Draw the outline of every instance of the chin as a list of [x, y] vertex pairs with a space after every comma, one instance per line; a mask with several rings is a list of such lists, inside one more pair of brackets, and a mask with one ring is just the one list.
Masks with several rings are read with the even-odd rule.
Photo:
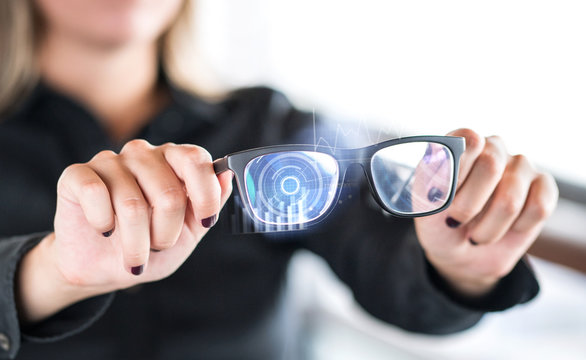
[[154, 41], [166, 30], [176, 17], [183, 4], [183, 0], [167, 0], [163, 1], [157, 0], [36, 0], [42, 17], [45, 17], [50, 27], [58, 28], [84, 40], [104, 46], [118, 46], [134, 42]]

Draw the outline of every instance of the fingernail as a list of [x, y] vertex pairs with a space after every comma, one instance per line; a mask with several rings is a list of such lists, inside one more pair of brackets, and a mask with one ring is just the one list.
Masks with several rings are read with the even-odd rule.
[[161, 251], [162, 250], [156, 249], [151, 248], [150, 251], [153, 252], [157, 253]]
[[202, 226], [206, 228], [210, 228], [215, 224], [217, 219], [217, 215], [214, 215], [207, 218], [201, 220]]
[[431, 157], [433, 150], [431, 146], [431, 144], [428, 144], [426, 151], [423, 158], [424, 163], [428, 164], [431, 160]]
[[446, 223], [448, 227], [452, 228], [456, 228], [460, 226], [461, 224], [460, 222], [451, 217], [447, 217], [449, 218], [446, 218]]
[[479, 244], [471, 238], [469, 238], [469, 241], [471, 245], [476, 246]]
[[144, 269], [144, 263], [143, 265], [132, 267], [131, 268], [131, 273], [136, 276], [141, 275], [143, 273]]
[[431, 202], [435, 202], [442, 198], [443, 196], [443, 192], [439, 189], [436, 187], [432, 187], [428, 193], [428, 200]]
[[111, 229], [111, 230], [104, 232], [101, 234], [105, 237], [110, 237], [112, 234], [114, 230], [115, 229]]

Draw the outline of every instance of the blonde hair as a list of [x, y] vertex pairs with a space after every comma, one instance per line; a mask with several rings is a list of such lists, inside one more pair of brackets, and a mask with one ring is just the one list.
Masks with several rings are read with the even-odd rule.
[[[36, 59], [36, 50], [39, 40], [41, 20], [37, 14], [31, 0], [0, 0], [0, 119], [11, 111], [28, 95], [38, 82], [39, 76], [39, 71]], [[162, 67], [173, 84], [187, 91], [209, 97], [219, 95], [219, 90], [213, 86], [213, 79], [205, 66], [197, 55], [197, 48], [195, 42], [195, 0], [185, 0], [182, 10], [173, 24], [160, 38], [160, 58]]]
[[217, 99], [225, 95], [226, 87], [221, 83], [209, 64], [205, 60], [203, 55], [200, 51], [196, 39], [197, 32], [196, 9], [197, 5], [195, 0], [184, 0], [184, 6], [178, 17], [166, 33], [162, 35], [160, 52], [162, 65], [167, 76], [174, 85], [194, 94], [211, 99]]
[[16, 0], [5, 0], [0, 2], [0, 117], [5, 114], [17, 105], [18, 101], [28, 94], [38, 81], [38, 70], [35, 59], [36, 35], [35, 37], [37, 23], [34, 18], [33, 7], [30, 1]]

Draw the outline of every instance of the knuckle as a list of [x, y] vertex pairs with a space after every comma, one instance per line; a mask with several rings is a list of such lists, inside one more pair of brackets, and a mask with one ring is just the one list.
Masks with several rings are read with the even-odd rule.
[[506, 192], [495, 199], [495, 204], [498, 212], [503, 215], [507, 217], [513, 216], [519, 213], [523, 207], [524, 203], [523, 199], [515, 193], [511, 192]]
[[508, 155], [505, 143], [503, 139], [499, 136], [494, 135], [487, 138], [486, 137], [485, 149], [495, 154], [495, 156], [499, 156], [503, 159], [507, 159], [509, 155]]
[[504, 141], [501, 136], [496, 135], [492, 135], [487, 138], [487, 143], [491, 143], [499, 147], [504, 147]]
[[89, 180], [80, 184], [80, 193], [86, 197], [93, 198], [107, 195], [107, 190], [106, 186], [102, 182], [95, 180]]
[[538, 199], [531, 202], [528, 206], [527, 210], [531, 217], [532, 218], [538, 221], [542, 221], [546, 219], [553, 213], [555, 206], [548, 203], [542, 199]]
[[464, 137], [466, 140], [466, 149], [468, 150], [477, 151], [483, 147], [485, 142], [484, 138], [473, 130], [467, 128], [463, 128], [458, 130], [455, 135]]
[[69, 166], [65, 168], [60, 177], [59, 180], [60, 183], [64, 181], [74, 174], [75, 173], [83, 170], [87, 165], [85, 164], [76, 163], [76, 164], [69, 165]]
[[528, 159], [525, 155], [521, 154], [517, 154], [512, 156], [511, 161], [514, 164], [519, 166], [523, 165], [527, 165], [530, 163]]
[[135, 139], [126, 143], [123, 147], [121, 151], [122, 154], [131, 153], [142, 151], [152, 148], [151, 144], [145, 140], [141, 139]]
[[186, 204], [186, 196], [183, 190], [176, 188], [170, 188], [162, 193], [157, 199], [154, 206], [160, 208], [164, 212], [174, 213], [185, 210]]
[[485, 148], [488, 149], [493, 152], [501, 154], [505, 154], [506, 153], [506, 149], [505, 144], [502, 138], [498, 136], [491, 136], [487, 138], [486, 137]]
[[[74, 193], [79, 193], [81, 196], [85, 196], [84, 189], [85, 187], [83, 181], [80, 185], [80, 179], [83, 179], [84, 175], [91, 168], [86, 164], [77, 163], [79, 164], [73, 164], [69, 166], [63, 171], [58, 180], [57, 185], [57, 189], [58, 193], [62, 193], [64, 191], [71, 191]], [[99, 182], [95, 181], [96, 184], [90, 186], [100, 186]], [[89, 180], [88, 183], [93, 183], [94, 181]], [[101, 186], [106, 187], [102, 183]]]
[[114, 152], [110, 150], [103, 150], [99, 152], [90, 160], [90, 162], [97, 161], [101, 161], [109, 159], [111, 159], [117, 156], [118, 155]]
[[518, 171], [528, 169], [532, 170], [533, 166], [531, 162], [526, 156], [521, 154], [517, 154], [517, 155], [512, 156], [510, 161], [510, 165], [512, 169]]
[[477, 166], [479, 166], [487, 176], [493, 177], [497, 176], [501, 174], [504, 168], [502, 159], [498, 155], [491, 151], [486, 151], [478, 156], [477, 162]]
[[549, 174], [540, 174], [535, 181], [541, 191], [538, 193], [533, 195], [529, 201], [527, 206], [527, 210], [532, 218], [539, 220], [544, 220], [553, 214], [557, 205], [558, 195], [559, 197], [559, 191], [553, 177]]
[[537, 177], [537, 181], [539, 181], [543, 183], [546, 190], [552, 194], [551, 196], [553, 205], [555, 208], [555, 204], [556, 206], [559, 195], [559, 189], [557, 183], [555, 179], [551, 174], [547, 173], [540, 173]]
[[80, 170], [88, 166], [84, 163], [74, 163], [65, 168], [64, 172], [71, 172]]
[[137, 198], [128, 198], [121, 202], [120, 210], [122, 214], [125, 218], [133, 220], [137, 220], [142, 218], [147, 215], [148, 207], [145, 201], [141, 199]]
[[185, 158], [188, 166], [192, 165], [198, 166], [202, 164], [211, 163], [212, 161], [212, 157], [210, 153], [205, 149], [201, 147], [197, 146], [193, 146], [188, 150]]

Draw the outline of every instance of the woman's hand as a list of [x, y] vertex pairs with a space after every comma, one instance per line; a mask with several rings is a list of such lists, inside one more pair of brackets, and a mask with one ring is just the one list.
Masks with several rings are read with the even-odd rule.
[[501, 139], [497, 137], [484, 138], [470, 130], [460, 128], [449, 135], [466, 137], [466, 150], [462, 157], [456, 195], [450, 207], [444, 212], [415, 220], [416, 232], [429, 261], [456, 290], [467, 296], [480, 296], [491, 290], [501, 278], [508, 274], [534, 241], [541, 230], [547, 217], [552, 213], [557, 203], [558, 191], [553, 177], [535, 170], [526, 157], [520, 155], [512, 156], [508, 154]]
[[72, 165], [64, 171], [58, 183], [58, 196], [54, 233], [48, 236], [24, 258], [20, 270], [19, 289], [21, 309], [24, 309], [24, 319], [31, 321], [39, 320], [72, 303], [91, 296], [129, 287], [139, 283], [158, 280], [170, 275], [183, 263], [216, 220], [219, 211], [232, 191], [232, 176], [230, 172], [215, 176], [210, 154], [199, 146], [167, 144], [156, 147], [142, 140], [133, 140], [125, 145], [120, 154], [107, 151], [100, 152], [89, 163]]

